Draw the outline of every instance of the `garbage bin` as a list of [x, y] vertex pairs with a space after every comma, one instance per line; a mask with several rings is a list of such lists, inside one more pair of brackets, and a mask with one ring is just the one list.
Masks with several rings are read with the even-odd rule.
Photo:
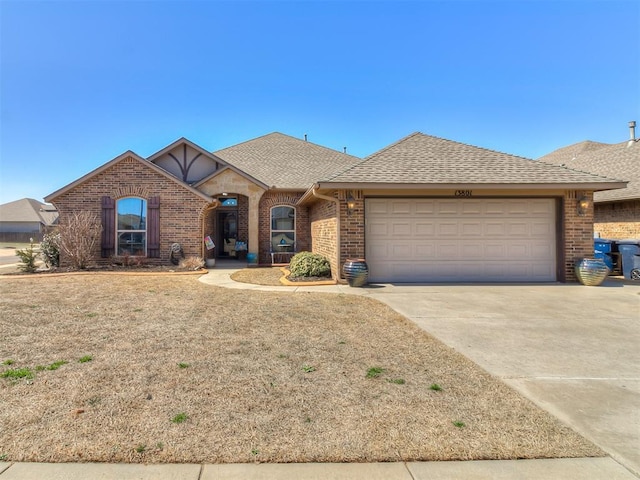
[[629, 240], [620, 240], [616, 241], [621, 256], [623, 275], [627, 279], [640, 279], [640, 240], [636, 239], [631, 239]]
[[597, 238], [594, 241], [594, 258], [602, 259], [607, 266], [612, 273], [616, 264], [616, 259], [618, 250], [616, 241], [607, 239]]

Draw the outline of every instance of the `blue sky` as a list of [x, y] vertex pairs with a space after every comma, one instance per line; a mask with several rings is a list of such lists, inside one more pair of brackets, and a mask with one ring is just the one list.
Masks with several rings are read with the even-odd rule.
[[528, 157], [536, 158], [562, 146], [588, 139], [610, 143], [628, 139], [628, 120], [640, 120], [640, 2], [634, 1], [310, 1], [60, 1], [0, 0], [0, 204], [30, 196], [39, 200], [129, 149], [147, 157], [183, 136], [212, 151], [275, 131], [302, 138], [305, 132], [312, 142], [363, 157], [415, 131]]

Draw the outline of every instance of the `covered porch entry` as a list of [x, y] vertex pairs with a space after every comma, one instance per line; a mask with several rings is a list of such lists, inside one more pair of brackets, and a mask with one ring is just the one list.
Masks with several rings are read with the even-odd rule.
[[204, 221], [204, 238], [212, 241], [215, 247], [211, 248], [207, 241], [205, 241], [205, 259], [225, 259], [246, 260], [249, 233], [248, 228], [248, 198], [242, 194], [225, 192], [216, 197], [217, 201], [215, 205], [207, 210]]
[[253, 180], [228, 167], [195, 185], [198, 190], [210, 196], [216, 200], [204, 213], [203, 220], [203, 239], [210, 238], [216, 246], [209, 250], [203, 240], [203, 258], [234, 259], [246, 258], [251, 253], [257, 260], [258, 254], [259, 204], [260, 199], [267, 188]]

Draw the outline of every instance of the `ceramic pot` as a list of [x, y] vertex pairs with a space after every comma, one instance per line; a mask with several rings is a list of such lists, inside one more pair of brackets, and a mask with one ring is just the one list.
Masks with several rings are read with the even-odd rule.
[[608, 267], [602, 259], [587, 258], [583, 258], [576, 261], [575, 268], [575, 272], [578, 279], [582, 284], [589, 286], [596, 286], [601, 284], [606, 278], [609, 275], [610, 271]]
[[354, 287], [360, 287], [365, 285], [368, 280], [368, 266], [365, 259], [347, 259], [343, 267], [343, 273], [348, 282], [349, 286]]

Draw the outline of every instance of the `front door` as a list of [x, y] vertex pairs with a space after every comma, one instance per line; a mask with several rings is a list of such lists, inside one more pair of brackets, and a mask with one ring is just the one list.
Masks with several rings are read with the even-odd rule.
[[217, 234], [216, 243], [216, 249], [217, 257], [222, 258], [236, 258], [235, 244], [238, 236], [238, 215], [237, 208], [233, 210], [222, 210], [217, 212], [217, 226], [216, 230]]

